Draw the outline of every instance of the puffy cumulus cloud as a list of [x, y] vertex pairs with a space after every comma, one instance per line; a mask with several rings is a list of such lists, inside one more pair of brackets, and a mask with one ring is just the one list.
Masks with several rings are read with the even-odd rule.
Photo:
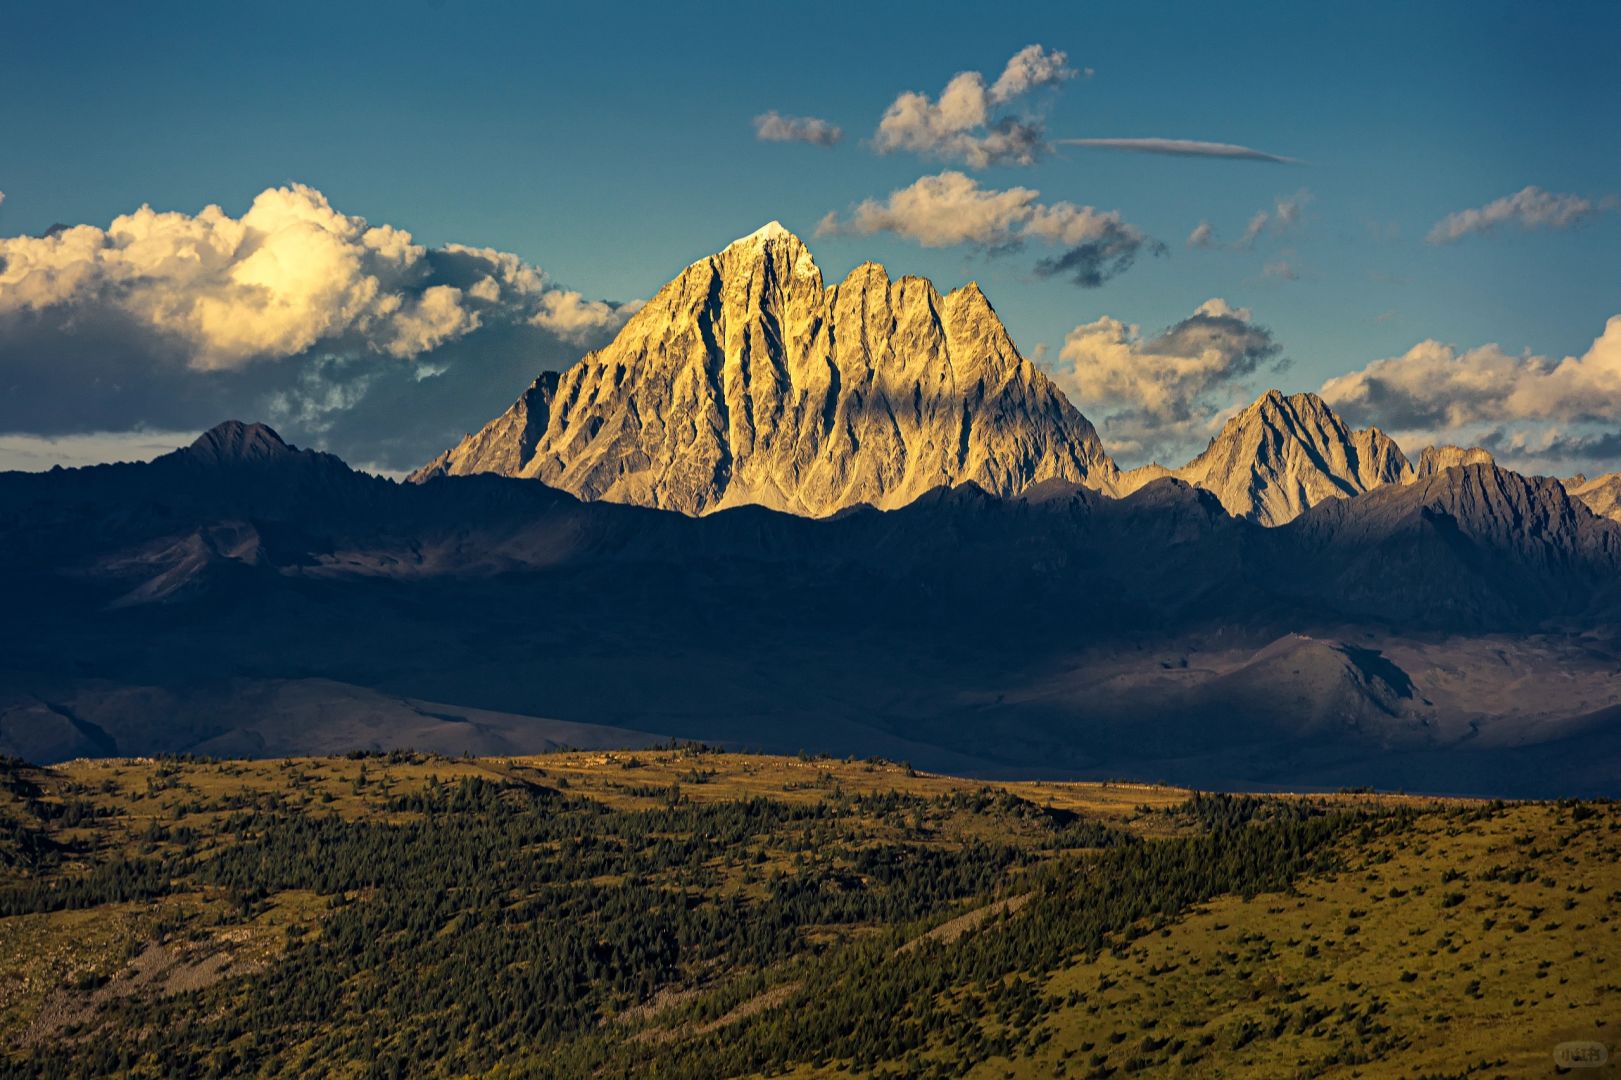
[[871, 143], [880, 154], [904, 151], [963, 163], [977, 169], [999, 164], [1030, 165], [1046, 152], [1045, 128], [1041, 118], [1004, 112], [1037, 88], [1053, 86], [1075, 77], [1078, 72], [1068, 67], [1066, 53], [1031, 44], [1014, 55], [996, 81], [988, 86], [981, 72], [961, 71], [949, 81], [937, 100], [915, 90], [901, 93], [883, 114]]
[[1164, 246], [1146, 237], [1117, 213], [1062, 201], [1043, 204], [1038, 190], [1017, 186], [1002, 190], [986, 188], [963, 173], [949, 170], [894, 191], [883, 201], [868, 199], [855, 206], [844, 220], [829, 212], [817, 226], [817, 235], [894, 233], [930, 248], [969, 244], [991, 252], [1008, 252], [1033, 241], [1066, 249], [1037, 263], [1036, 272], [1043, 276], [1066, 275], [1085, 287], [1096, 286], [1129, 267], [1141, 251], [1163, 252]]
[[760, 141], [777, 142], [801, 142], [819, 146], [830, 147], [842, 140], [843, 131], [839, 126], [821, 118], [786, 116], [774, 110], [756, 116], [753, 121], [756, 136]]
[[614, 306], [602, 300], [587, 300], [578, 291], [552, 290], [540, 297], [539, 308], [530, 320], [531, 325], [548, 328], [567, 340], [584, 342], [611, 328], [616, 328], [644, 305], [642, 300]]
[[1377, 360], [1360, 369], [1327, 381], [1321, 396], [1346, 412], [1362, 415], [1382, 414], [1390, 427], [1460, 429], [1472, 424], [1541, 420], [1564, 422], [1608, 421], [1621, 418], [1621, 317], [1610, 317], [1603, 332], [1583, 354], [1558, 360], [1534, 355], [1512, 355], [1494, 344], [1463, 350], [1434, 340], [1422, 341], [1400, 356]]
[[[1422, 341], [1400, 356], [1377, 360], [1360, 369], [1328, 380], [1321, 389], [1322, 397], [1353, 422], [1381, 424], [1410, 446], [1444, 442], [1488, 445], [1508, 462], [1561, 460], [1576, 462], [1609, 446], [1604, 434], [1621, 424], [1621, 317], [1610, 317], [1602, 334], [1582, 354], [1558, 359], [1530, 354], [1513, 355], [1494, 344], [1465, 349], [1433, 340]], [[1614, 470], [1621, 461], [1595, 462]]]
[[474, 293], [435, 279], [428, 251], [403, 230], [338, 212], [319, 191], [300, 183], [263, 191], [239, 219], [212, 205], [195, 215], [154, 211], [149, 205], [115, 219], [107, 229], [82, 224], [40, 237], [0, 238], [0, 318], [57, 311], [67, 319], [111, 311], [161, 341], [197, 370], [230, 370], [258, 360], [297, 356], [315, 349], [368, 350], [396, 358], [411, 358], [478, 329], [488, 308], [502, 303], [541, 310], [550, 295], [537, 271], [517, 275], [519, 288], [504, 290], [514, 280], [513, 257], [487, 252], [489, 284]]
[[1173, 465], [1192, 455], [1231, 409], [1249, 396], [1245, 385], [1258, 371], [1279, 369], [1283, 363], [1279, 346], [1267, 328], [1255, 322], [1251, 312], [1218, 298], [1202, 303], [1193, 314], [1155, 335], [1144, 335], [1140, 328], [1106, 316], [1076, 327], [1067, 335], [1052, 373], [1081, 409], [1097, 422], [1107, 445], [1117, 457], [1159, 460]]
[[1565, 229], [1575, 225], [1602, 209], [1615, 209], [1617, 200], [1607, 199], [1598, 202], [1573, 194], [1552, 193], [1536, 186], [1527, 186], [1521, 190], [1480, 207], [1462, 210], [1448, 215], [1435, 224], [1427, 235], [1427, 243], [1438, 245], [1454, 243], [1472, 234], [1490, 232], [1510, 224], [1523, 230], [1544, 229]]
[[0, 238], [0, 432], [43, 438], [145, 430], [196, 431], [229, 417], [272, 420], [290, 439], [391, 468], [410, 468], [501, 409], [541, 368], [567, 366], [588, 347], [603, 344], [636, 307], [590, 300], [554, 285], [543, 272], [510, 253], [460, 245], [426, 248], [401, 229], [341, 213], [317, 190], [297, 184], [266, 190], [239, 219], [212, 205], [195, 215], [141, 209], [101, 227], [86, 225], [53, 229], [44, 237]]
[[830, 212], [817, 224], [817, 235], [847, 234], [866, 235], [889, 231], [930, 248], [970, 244], [985, 247], [1001, 247], [1015, 241], [1018, 229], [1029, 219], [1040, 192], [1023, 186], [1000, 190], [982, 188], [975, 180], [959, 172], [949, 170], [938, 175], [922, 177], [909, 186], [893, 192], [882, 202], [869, 198], [854, 207], [845, 221], [840, 221], [836, 212]]
[[1056, 85], [1075, 77], [1077, 72], [1067, 66], [1067, 55], [1061, 51], [1045, 49], [1037, 43], [1023, 48], [1010, 59], [1001, 74], [988, 92], [990, 102], [997, 105], [1007, 104], [1039, 87]]

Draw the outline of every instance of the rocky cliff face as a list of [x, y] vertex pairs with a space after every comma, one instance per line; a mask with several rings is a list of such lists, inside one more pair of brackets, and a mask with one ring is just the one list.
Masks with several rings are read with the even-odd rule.
[[1376, 428], [1352, 430], [1316, 394], [1302, 393], [1286, 397], [1273, 389], [1231, 419], [1204, 452], [1183, 468], [1166, 473], [1149, 466], [1126, 475], [1146, 482], [1158, 475], [1170, 475], [1215, 493], [1229, 513], [1267, 525], [1283, 524], [1324, 499], [1350, 496], [1411, 478], [1413, 469], [1395, 442]]
[[932, 488], [971, 481], [996, 494], [1013, 495], [1042, 480], [1059, 478], [1111, 490], [1117, 473], [1092, 427], [1040, 370], [1019, 354], [983, 293], [973, 283], [942, 296], [927, 279], [891, 279], [880, 265], [867, 262], [828, 288], [804, 243], [775, 222], [684, 271], [628, 322], [616, 340], [557, 377], [544, 376], [507, 412], [414, 475], [413, 479], [484, 472], [536, 478], [581, 496], [701, 514], [748, 503], [819, 517], [865, 502], [884, 509], [904, 505]]
[[1495, 464], [1493, 456], [1487, 450], [1478, 447], [1468, 448], [1448, 445], [1425, 447], [1421, 453], [1419, 462], [1412, 479], [1425, 479], [1436, 475], [1449, 468], [1480, 464]]
[[1616, 521], [1621, 522], [1621, 473], [1612, 473], [1593, 478], [1577, 477], [1563, 483], [1571, 496], [1586, 504], [1594, 514]]

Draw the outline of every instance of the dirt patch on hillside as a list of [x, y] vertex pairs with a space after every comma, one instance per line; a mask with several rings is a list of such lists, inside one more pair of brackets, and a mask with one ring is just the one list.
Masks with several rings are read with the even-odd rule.
[[151, 942], [109, 981], [90, 991], [63, 986], [52, 991], [15, 1045], [25, 1050], [57, 1036], [69, 1027], [92, 1025], [101, 1006], [123, 998], [141, 996], [163, 998], [207, 988], [225, 977], [252, 973], [262, 968], [262, 961], [235, 954], [230, 947], [240, 942], [233, 936], [200, 943], [179, 944]]
[[1031, 899], [1031, 894], [1026, 893], [995, 902], [973, 910], [944, 923], [902, 945], [896, 952], [903, 953], [913, 950], [925, 941], [937, 941], [944, 944], [952, 944], [993, 917], [1015, 914]]

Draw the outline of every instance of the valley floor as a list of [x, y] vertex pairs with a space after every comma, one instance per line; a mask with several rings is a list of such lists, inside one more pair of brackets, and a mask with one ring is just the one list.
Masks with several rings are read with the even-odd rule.
[[750, 755], [674, 746], [488, 759], [401, 753], [273, 760], [123, 759], [0, 765], [0, 1075], [20, 1075], [986, 1076], [1513, 1076], [1548, 1075], [1561, 1043], [1616, 1044], [1621, 978], [1621, 808], [1609, 801], [1504, 803], [1365, 794], [1245, 797], [1135, 784], [989, 783], [925, 774], [889, 761]]

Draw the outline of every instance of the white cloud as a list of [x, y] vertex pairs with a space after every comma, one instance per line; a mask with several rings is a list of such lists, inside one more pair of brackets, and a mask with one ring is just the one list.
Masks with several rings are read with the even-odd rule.
[[1382, 413], [1390, 425], [1411, 428], [1431, 426], [1454, 430], [1473, 424], [1540, 420], [1570, 422], [1621, 420], [1621, 317], [1610, 317], [1603, 332], [1584, 353], [1559, 360], [1533, 355], [1512, 355], [1494, 344], [1464, 350], [1433, 340], [1422, 341], [1400, 356], [1375, 361], [1361, 369], [1329, 380], [1323, 385], [1322, 396], [1337, 407], [1361, 413]]
[[762, 141], [779, 142], [802, 142], [820, 146], [833, 146], [841, 140], [843, 133], [839, 126], [821, 118], [786, 116], [772, 110], [754, 117], [754, 126], [757, 138]]
[[1031, 44], [1013, 56], [995, 82], [988, 88], [981, 73], [968, 71], [955, 74], [936, 100], [921, 92], [910, 91], [900, 94], [884, 113], [872, 141], [878, 153], [905, 151], [964, 163], [976, 169], [998, 164], [1031, 164], [1046, 152], [1045, 129], [1039, 118], [997, 113], [1037, 88], [1056, 85], [1078, 74], [1066, 65], [1066, 54]]
[[642, 300], [615, 306], [600, 300], [588, 300], [576, 291], [550, 290], [540, 297], [539, 308], [530, 320], [530, 324], [548, 329], [569, 340], [582, 341], [607, 329], [616, 328], [643, 306]]
[[[545, 312], [551, 290], [543, 274], [510, 254], [452, 246], [430, 251], [402, 230], [338, 212], [319, 191], [300, 183], [262, 191], [239, 219], [212, 205], [195, 215], [154, 211], [149, 205], [115, 219], [106, 229], [82, 224], [44, 236], [0, 238], [0, 321], [56, 311], [68, 322], [102, 313], [114, 313], [199, 371], [235, 370], [256, 361], [304, 355], [317, 350], [370, 352], [401, 359], [414, 357], [477, 330], [497, 307], [524, 318]], [[440, 279], [435, 264], [449, 256], [485, 261], [484, 273], [466, 289]], [[612, 322], [611, 308], [599, 321]]]
[[853, 208], [846, 222], [839, 222], [836, 214], [828, 214], [816, 228], [819, 235], [838, 233], [865, 235], [891, 231], [927, 247], [943, 247], [967, 243], [985, 247], [1003, 246], [1015, 240], [1019, 229], [1029, 220], [1040, 192], [1019, 186], [1003, 190], [981, 188], [977, 181], [959, 172], [947, 170], [938, 175], [921, 177], [911, 185], [893, 192], [882, 202], [868, 198]]
[[1599, 204], [1578, 195], [1551, 193], [1537, 186], [1528, 187], [1478, 208], [1467, 209], [1450, 214], [1435, 224], [1427, 235], [1427, 242], [1438, 245], [1454, 243], [1471, 234], [1489, 232], [1505, 225], [1513, 225], [1525, 230], [1569, 228], [1601, 209], [1611, 208], [1614, 204], [1608, 199]]
[[480, 314], [463, 307], [463, 291], [448, 285], [435, 285], [426, 288], [412, 305], [396, 314], [391, 323], [392, 336], [382, 344], [382, 351], [395, 358], [409, 358], [431, 350], [446, 342], [475, 330], [480, 324]]
[[1032, 44], [1022, 49], [1009, 60], [1004, 70], [989, 91], [989, 99], [994, 105], [1006, 104], [1040, 87], [1055, 85], [1075, 77], [1077, 73], [1066, 65], [1067, 57], [1064, 52], [1046, 50], [1038, 44]]
[[119, 452], [106, 432], [202, 430], [224, 419], [270, 420], [291, 440], [389, 468], [412, 468], [500, 411], [541, 370], [563, 368], [606, 341], [640, 305], [612, 305], [556, 286], [544, 272], [512, 253], [457, 244], [425, 247], [404, 230], [340, 213], [314, 188], [294, 185], [266, 190], [238, 218], [213, 205], [194, 215], [141, 209], [107, 224], [57, 228], [44, 237], [0, 238], [0, 431], [35, 438], [87, 435]]
[[1190, 232], [1185, 245], [1191, 249], [1207, 249], [1217, 246], [1213, 226], [1207, 221], [1202, 221]]
[[[1327, 380], [1320, 393], [1329, 403], [1356, 423], [1379, 423], [1408, 445], [1421, 446], [1427, 443], [1488, 444], [1510, 463], [1534, 459], [1574, 461], [1602, 444], [1613, 449], [1615, 427], [1621, 424], [1621, 315], [1610, 317], [1602, 334], [1582, 354], [1558, 359], [1530, 354], [1513, 355], [1494, 343], [1464, 350], [1435, 340], [1422, 341], [1400, 356], [1376, 360], [1361, 369]], [[1621, 462], [1598, 462], [1612, 470]]]
[[1075, 328], [1067, 335], [1053, 373], [1058, 382], [1099, 426], [1108, 447], [1118, 457], [1150, 458], [1177, 465], [1199, 447], [1233, 406], [1247, 396], [1245, 388], [1251, 375], [1281, 366], [1280, 349], [1269, 330], [1255, 322], [1251, 312], [1216, 297], [1199, 306], [1193, 314], [1156, 335], [1145, 336], [1140, 328], [1107, 316]]
[[1018, 186], [1001, 190], [981, 187], [976, 180], [951, 169], [892, 192], [883, 202], [869, 199], [855, 206], [845, 221], [831, 212], [818, 224], [817, 235], [895, 233], [929, 248], [966, 244], [992, 251], [1010, 250], [1032, 240], [1069, 249], [1037, 263], [1036, 271], [1043, 276], [1066, 275], [1089, 288], [1126, 269], [1143, 249], [1164, 250], [1115, 212], [1065, 202], [1041, 203], [1038, 190]]

